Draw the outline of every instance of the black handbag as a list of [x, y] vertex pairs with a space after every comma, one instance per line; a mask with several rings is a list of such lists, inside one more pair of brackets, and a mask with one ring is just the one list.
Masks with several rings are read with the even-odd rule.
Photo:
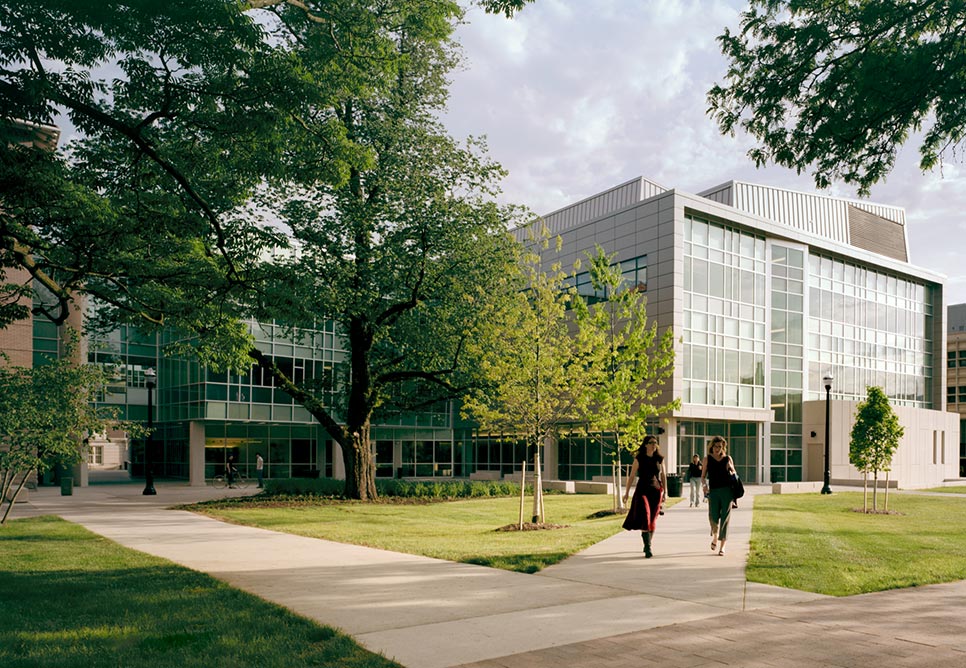
[[731, 487], [733, 499], [736, 500], [742, 498], [744, 495], [744, 487], [742, 482], [737, 474], [733, 474], [731, 478]]

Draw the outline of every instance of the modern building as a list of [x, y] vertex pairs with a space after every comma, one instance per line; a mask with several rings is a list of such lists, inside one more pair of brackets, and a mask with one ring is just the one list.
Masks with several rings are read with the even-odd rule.
[[[547, 229], [564, 242], [558, 258], [566, 268], [598, 246], [615, 255], [624, 273], [648, 291], [648, 315], [680, 338], [676, 368], [666, 398], [681, 397], [683, 406], [660, 422], [671, 466], [684, 467], [693, 453], [704, 454], [708, 437], [719, 433], [728, 439], [740, 474], [748, 482], [813, 481], [823, 478], [827, 407], [829, 414], [830, 473], [833, 484], [856, 482], [862, 477], [848, 462], [850, 432], [856, 406], [871, 385], [883, 387], [906, 429], [890, 477], [903, 487], [925, 487], [959, 477], [959, 423], [945, 410], [944, 369], [939, 360], [946, 341], [943, 276], [910, 264], [904, 211], [900, 208], [731, 181], [694, 195], [665, 187], [639, 177], [544, 216]], [[567, 443], [560, 443], [556, 453], [548, 453], [546, 477], [578, 477], [575, 469], [601, 457], [578, 446], [576, 459]], [[577, 275], [577, 290], [589, 289], [589, 276]], [[825, 376], [832, 376], [831, 393], [825, 393]]]
[[948, 337], [947, 346], [947, 402], [948, 410], [959, 414], [959, 477], [966, 477], [966, 304], [949, 305], [947, 315], [948, 322], [947, 333]]
[[[883, 386], [906, 429], [890, 477], [906, 488], [932, 486], [960, 476], [959, 417], [946, 411], [946, 369], [939, 360], [946, 343], [943, 277], [909, 263], [903, 209], [732, 181], [694, 195], [638, 178], [549, 214], [542, 220], [563, 242], [562, 254], [554, 258], [568, 266], [598, 245], [616, 257], [626, 278], [648, 294], [648, 315], [679, 338], [676, 367], [666, 398], [681, 397], [683, 406], [656, 423], [672, 468], [684, 466], [716, 433], [727, 437], [741, 476], [749, 482], [822, 480], [828, 411], [831, 483], [857, 483], [862, 477], [848, 461], [849, 434], [856, 406], [870, 385]], [[156, 368], [156, 476], [184, 479], [199, 485], [221, 471], [229, 455], [252, 470], [258, 453], [266, 460], [266, 477], [345, 476], [340, 449], [308, 412], [279, 390], [255, 366], [245, 375], [215, 373], [190, 360], [164, 355], [174, 333], [146, 336], [124, 326], [110, 335], [88, 340], [88, 360], [120, 370], [101, 400], [129, 420], [147, 420], [148, 391], [143, 371]], [[533, 457], [516, 435], [484, 434], [461, 420], [453, 402], [417, 413], [376, 416], [371, 431], [378, 477], [470, 477], [511, 475]], [[331, 377], [346, 355], [333, 323], [291, 335], [271, 323], [248, 322], [258, 346], [296, 379]], [[607, 435], [589, 436], [576, 425], [562, 425], [559, 441], [543, 446], [544, 479], [585, 480], [611, 475]], [[144, 447], [118, 433], [92, 440], [91, 466], [124, 468], [141, 475]], [[48, 322], [32, 320], [31, 355], [57, 354], [59, 331]], [[589, 291], [589, 274], [573, 276], [578, 291]], [[823, 377], [833, 377], [827, 396]]]

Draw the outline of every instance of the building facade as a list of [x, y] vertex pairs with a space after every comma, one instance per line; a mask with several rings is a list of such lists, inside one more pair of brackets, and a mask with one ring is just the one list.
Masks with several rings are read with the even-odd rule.
[[544, 216], [543, 223], [564, 242], [558, 259], [566, 268], [600, 246], [646, 287], [649, 317], [679, 337], [675, 372], [666, 399], [681, 397], [683, 406], [660, 422], [672, 469], [684, 467], [693, 454], [704, 455], [708, 438], [717, 433], [728, 439], [740, 474], [749, 482], [809, 481], [823, 479], [826, 398], [823, 377], [833, 376], [829, 406], [832, 483], [849, 483], [862, 478], [848, 460], [849, 436], [856, 403], [864, 399], [868, 385], [883, 387], [907, 428], [891, 475], [904, 487], [925, 487], [959, 476], [959, 430], [945, 411], [945, 372], [939, 352], [945, 349], [943, 277], [909, 263], [904, 212], [899, 208], [732, 181], [694, 195], [638, 178]]
[[[959, 476], [966, 448], [957, 417], [945, 407], [966, 406], [966, 322], [961, 323], [963, 339], [950, 332], [946, 366], [939, 352], [947, 348], [943, 277], [908, 263], [904, 212], [899, 208], [732, 182], [693, 195], [638, 178], [549, 214], [541, 220], [564, 244], [555, 259], [569, 267], [599, 246], [619, 262], [625, 279], [648, 295], [648, 316], [677, 337], [675, 372], [663, 400], [680, 397], [683, 406], [655, 424], [673, 471], [682, 469], [694, 453], [703, 455], [711, 435], [727, 437], [739, 472], [748, 483], [822, 480], [827, 410], [832, 484], [857, 483], [862, 477], [848, 462], [849, 436], [856, 405], [871, 384], [884, 388], [906, 429], [890, 475], [902, 487], [928, 487]], [[345, 477], [340, 449], [319, 424], [253, 366], [245, 375], [216, 373], [192, 360], [165, 355], [166, 346], [177, 342], [172, 331], [146, 337], [133, 328], [123, 327], [108, 335], [90, 337], [85, 353], [89, 361], [118, 371], [100, 399], [127, 420], [147, 421], [148, 390], [144, 371], [157, 369], [155, 474], [200, 485], [222, 471], [229, 456], [250, 473], [259, 454], [265, 461], [265, 477]], [[437, 478], [513, 475], [533, 455], [516, 435], [479, 434], [450, 401], [418, 413], [377, 415], [371, 433], [378, 477]], [[334, 323], [292, 334], [271, 323], [248, 322], [257, 345], [295, 380], [334, 378], [346, 355]], [[561, 425], [558, 439], [543, 446], [544, 479], [587, 480], [611, 474], [611, 435], [590, 435], [578, 425]], [[91, 441], [90, 466], [143, 473], [143, 443], [108, 433]], [[32, 319], [30, 349], [21, 354], [35, 363], [58, 353], [60, 332], [47, 321]], [[590, 294], [589, 274], [577, 273], [572, 279], [578, 291]], [[823, 377], [834, 378], [827, 398]]]
[[959, 452], [959, 477], [966, 477], [966, 304], [950, 305], [947, 312], [948, 321], [947, 334], [947, 402], [948, 410], [959, 415], [959, 432], [958, 436]]

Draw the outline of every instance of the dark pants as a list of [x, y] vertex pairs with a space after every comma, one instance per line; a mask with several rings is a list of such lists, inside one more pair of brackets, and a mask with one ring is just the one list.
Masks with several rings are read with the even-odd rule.
[[709, 519], [713, 532], [716, 528], [716, 533], [719, 540], [726, 540], [731, 508], [733, 497], [732, 492], [730, 487], [723, 487], [711, 489], [709, 495]]

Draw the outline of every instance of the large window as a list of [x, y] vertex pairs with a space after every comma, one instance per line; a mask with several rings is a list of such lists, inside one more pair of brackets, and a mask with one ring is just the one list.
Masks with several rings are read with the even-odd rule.
[[742, 480], [747, 483], [758, 482], [757, 469], [757, 445], [759, 430], [759, 425], [755, 423], [735, 422], [681, 421], [678, 425], [679, 435], [678, 458], [678, 470], [683, 470], [690, 461], [692, 454], [696, 454], [702, 458], [708, 455], [708, 443], [713, 436], [720, 435], [728, 441], [728, 451]]
[[770, 426], [770, 452], [771, 482], [802, 481], [802, 420], [804, 377], [804, 331], [805, 251], [772, 243], [770, 248], [771, 314], [770, 342], [771, 346], [770, 408], [774, 411], [774, 420]]
[[684, 312], [683, 399], [685, 403], [723, 406], [765, 408], [765, 242], [762, 238], [728, 226], [688, 215], [684, 223]]
[[822, 255], [812, 254], [809, 258], [809, 385], [812, 400], [824, 398], [822, 377], [831, 371], [834, 380], [832, 392], [838, 398], [860, 400], [865, 398], [869, 386], [880, 386], [895, 404], [927, 408], [933, 407], [932, 384], [934, 360], [933, 319], [934, 291], [927, 285]]
[[[633, 258], [617, 263], [611, 266], [619, 266], [621, 271], [621, 282], [618, 287], [617, 291], [630, 290], [641, 292], [647, 292], [647, 255]], [[605, 301], [609, 298], [606, 288], [600, 289], [595, 289], [592, 283], [590, 272], [581, 272], [567, 279], [566, 283], [574, 286], [581, 297], [589, 304]]]

